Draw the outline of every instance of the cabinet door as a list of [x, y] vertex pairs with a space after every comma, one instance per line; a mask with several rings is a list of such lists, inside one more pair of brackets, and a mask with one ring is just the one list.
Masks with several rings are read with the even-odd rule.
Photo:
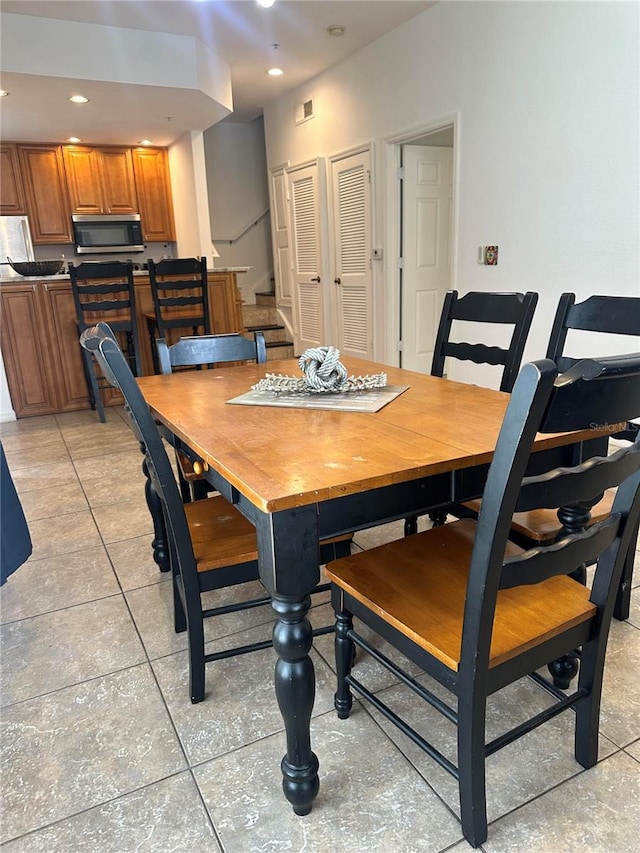
[[101, 160], [103, 196], [105, 208], [104, 212], [110, 214], [129, 214], [138, 212], [138, 208], [131, 152], [130, 148], [102, 148], [101, 153]]
[[0, 326], [2, 333], [2, 352], [12, 404], [17, 417], [49, 414], [58, 411], [58, 395], [54, 372], [53, 359], [46, 356], [50, 348], [47, 334], [46, 317], [43, 311], [37, 282], [26, 285], [3, 285], [0, 291], [2, 310], [0, 314]]
[[34, 244], [49, 244], [72, 243], [70, 212], [66, 189], [63, 157], [61, 147], [53, 145], [26, 145], [18, 147], [22, 171], [32, 240]]
[[44, 313], [48, 320], [51, 339], [56, 342], [56, 357], [55, 361], [56, 383], [58, 395], [56, 411], [60, 412], [89, 408], [88, 393], [84, 372], [72, 290], [68, 281], [62, 282], [40, 282], [41, 296]]
[[75, 214], [102, 214], [104, 210], [104, 202], [101, 178], [101, 167], [100, 152], [96, 149], [90, 147], [64, 146], [63, 154], [71, 212]]
[[148, 242], [165, 242], [174, 240], [174, 223], [167, 153], [165, 149], [139, 148], [132, 151], [136, 188], [144, 240]]
[[17, 148], [14, 144], [1, 144], [0, 149], [0, 215], [26, 215], [26, 201], [20, 172]]

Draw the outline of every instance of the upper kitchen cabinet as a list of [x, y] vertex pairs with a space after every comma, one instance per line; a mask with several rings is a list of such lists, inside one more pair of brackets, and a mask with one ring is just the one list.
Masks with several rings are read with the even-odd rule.
[[84, 146], [64, 146], [63, 153], [71, 211], [75, 214], [128, 214], [138, 212], [138, 208], [132, 158], [130, 149], [111, 147], [99, 148]]
[[132, 150], [133, 164], [137, 195], [143, 230], [143, 239], [147, 242], [166, 242], [175, 240], [173, 210], [167, 153], [166, 149], [156, 148], [137, 148]]
[[71, 225], [67, 195], [62, 150], [60, 146], [45, 144], [40, 145], [18, 145], [19, 155], [32, 240], [34, 244], [60, 244], [72, 242]]
[[4, 143], [0, 147], [0, 215], [23, 215], [27, 214], [26, 205], [26, 200], [20, 171], [17, 145]]

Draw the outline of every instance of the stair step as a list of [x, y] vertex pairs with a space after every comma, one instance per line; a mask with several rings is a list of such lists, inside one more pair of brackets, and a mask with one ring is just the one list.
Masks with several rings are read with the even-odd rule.
[[255, 294], [256, 304], [259, 305], [264, 305], [275, 306], [276, 302], [275, 297], [275, 292], [258, 292]]
[[285, 327], [281, 325], [259, 325], [255, 326], [245, 327], [244, 336], [252, 340], [254, 339], [254, 332], [258, 331], [262, 331], [268, 346], [271, 342], [284, 340], [285, 331]]
[[273, 306], [254, 304], [248, 305], [244, 304], [242, 311], [243, 321], [245, 328], [250, 328], [257, 329], [276, 324], [277, 320], [276, 310]]
[[283, 340], [277, 341], [267, 342], [267, 361], [289, 358], [294, 358], [294, 352], [293, 345], [290, 341]]

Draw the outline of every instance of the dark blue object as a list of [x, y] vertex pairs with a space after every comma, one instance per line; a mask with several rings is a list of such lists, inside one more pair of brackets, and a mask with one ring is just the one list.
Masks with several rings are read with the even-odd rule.
[[2, 445], [0, 443], [0, 584], [4, 584], [9, 576], [21, 566], [32, 553], [32, 543], [24, 513], [9, 470]]

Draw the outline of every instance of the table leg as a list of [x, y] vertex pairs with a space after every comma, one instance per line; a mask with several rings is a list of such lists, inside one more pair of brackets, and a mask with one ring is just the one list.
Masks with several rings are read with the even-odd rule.
[[273, 631], [274, 648], [278, 656], [275, 671], [275, 686], [278, 703], [285, 725], [287, 740], [287, 751], [281, 763], [284, 793], [296, 814], [302, 816], [309, 813], [319, 790], [318, 759], [311, 749], [310, 734], [310, 721], [315, 695], [315, 675], [313, 663], [309, 655], [312, 644], [312, 631], [310, 623], [306, 617], [310, 606], [310, 596], [295, 602], [273, 595], [272, 606], [277, 618]]
[[274, 650], [278, 656], [275, 666], [275, 690], [286, 733], [286, 753], [281, 763], [284, 793], [297, 815], [308, 815], [319, 790], [318, 759], [311, 749], [310, 723], [315, 695], [315, 670], [310, 654], [313, 640], [311, 624], [307, 618], [311, 602], [310, 595], [320, 580], [317, 510], [315, 506], [306, 506], [270, 514], [259, 514], [256, 520], [260, 574], [262, 581], [272, 598], [272, 606], [276, 619], [273, 631]]

